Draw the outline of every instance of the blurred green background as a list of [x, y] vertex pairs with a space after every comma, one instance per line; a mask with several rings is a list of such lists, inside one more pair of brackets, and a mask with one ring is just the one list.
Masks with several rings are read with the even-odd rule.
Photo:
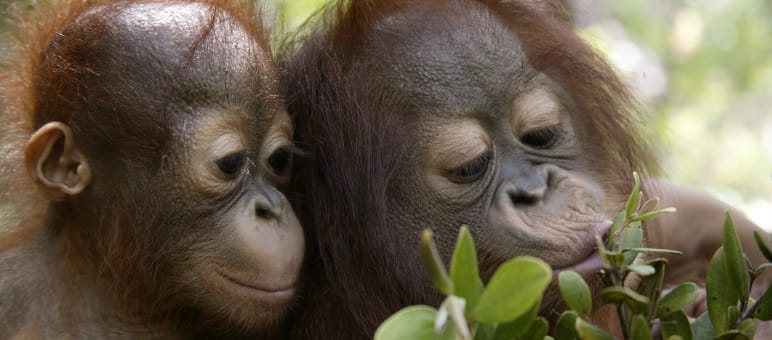
[[[772, 0], [570, 0], [575, 10], [578, 31], [592, 44], [609, 58], [634, 90], [639, 99], [652, 114], [651, 126], [656, 129], [666, 176], [677, 182], [709, 192], [743, 210], [757, 223], [772, 232], [772, 91]], [[262, 3], [278, 32], [291, 31], [327, 1], [321, 0], [269, 0]], [[0, 8], [4, 9], [9, 2], [0, 0]]]
[[582, 27], [582, 34], [607, 55], [636, 91], [641, 101], [656, 115], [655, 123], [663, 150], [661, 157], [667, 176], [677, 182], [707, 191], [742, 209], [756, 222], [767, 230], [772, 230], [772, 0], [691, 0], [687, 1], [659, 0], [593, 1], [575, 1], [578, 25]]

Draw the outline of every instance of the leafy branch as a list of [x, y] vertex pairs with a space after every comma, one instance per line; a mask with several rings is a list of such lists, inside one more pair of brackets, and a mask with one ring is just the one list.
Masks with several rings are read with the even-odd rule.
[[[758, 320], [772, 320], [772, 294], [768, 289], [757, 302], [750, 298], [750, 292], [756, 278], [772, 264], [766, 263], [754, 268], [744, 254], [731, 218], [727, 213], [724, 225], [723, 245], [714, 255], [709, 266], [706, 285], [708, 311], [691, 324], [682, 309], [692, 303], [698, 295], [698, 287], [692, 283], [680, 284], [662, 296], [667, 261], [663, 258], [641, 260], [640, 253], [681, 253], [671, 250], [643, 247], [642, 222], [665, 213], [674, 212], [674, 208], [656, 209], [659, 201], [655, 198], [641, 203], [640, 177], [634, 172], [634, 189], [623, 210], [616, 217], [610, 229], [610, 235], [606, 243], [597, 235], [596, 242], [603, 265], [597, 276], [601, 284], [600, 301], [605, 304], [615, 304], [624, 339], [645, 340], [653, 339], [652, 327], [659, 323], [662, 338], [668, 340], [717, 339], [752, 339]], [[430, 230], [425, 230], [420, 238], [424, 262], [433, 283], [447, 297], [438, 308], [422, 305], [406, 307], [387, 319], [375, 333], [375, 340], [410, 339], [459, 339], [463, 340], [538, 339], [565, 339], [602, 340], [614, 338], [589, 320], [593, 308], [591, 290], [583, 278], [574, 271], [561, 271], [558, 276], [558, 288], [569, 309], [558, 318], [550, 337], [548, 320], [538, 316], [543, 294], [551, 280], [552, 269], [540, 259], [529, 257], [518, 257], [503, 263], [496, 271], [486, 286], [480, 278], [476, 252], [471, 234], [466, 226], [462, 225], [448, 271], [440, 258]], [[772, 253], [762, 235], [754, 233], [757, 245], [768, 261], [772, 262]], [[635, 289], [624, 285], [632, 275], [641, 279]]]

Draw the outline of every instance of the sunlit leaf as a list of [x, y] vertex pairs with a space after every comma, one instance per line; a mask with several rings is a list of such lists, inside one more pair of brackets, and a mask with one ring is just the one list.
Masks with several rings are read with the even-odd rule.
[[447, 327], [440, 333], [435, 332], [434, 327], [435, 319], [437, 315], [437, 310], [428, 306], [419, 305], [405, 308], [401, 310], [384, 321], [376, 331], [374, 336], [374, 340], [454, 340], [455, 338], [452, 327]]
[[453, 294], [453, 284], [440, 257], [433, 239], [431, 230], [425, 229], [421, 236], [421, 245], [423, 262], [429, 273], [432, 281], [436, 288], [446, 295], [450, 295]]
[[575, 311], [581, 316], [588, 316], [592, 311], [592, 299], [589, 287], [582, 277], [577, 273], [573, 271], [561, 271], [558, 277], [559, 285], [559, 289], [564, 300], [569, 308]]
[[655, 316], [660, 318], [674, 312], [682, 309], [693, 301], [698, 296], [698, 287], [693, 283], [684, 283], [671, 290], [668, 294], [661, 298], [656, 308]]
[[489, 323], [501, 323], [510, 321], [520, 316], [532, 308], [533, 304], [538, 302], [551, 279], [551, 269], [545, 262], [537, 258], [525, 257], [519, 257], [503, 263], [493, 275], [488, 285], [483, 292], [477, 306], [473, 311], [472, 316], [477, 321]]
[[451, 261], [450, 276], [453, 283], [453, 288], [454, 294], [466, 300], [466, 314], [468, 315], [476, 305], [482, 292], [482, 288], [480, 284], [478, 266], [474, 242], [470, 232], [466, 226], [462, 226], [460, 230], [454, 253]]

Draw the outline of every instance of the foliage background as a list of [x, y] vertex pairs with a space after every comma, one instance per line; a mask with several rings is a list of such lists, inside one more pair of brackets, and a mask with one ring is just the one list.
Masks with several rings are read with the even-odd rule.
[[[709, 192], [742, 209], [757, 223], [772, 232], [772, 57], [772, 0], [570, 0], [576, 11], [576, 20], [582, 35], [609, 58], [636, 92], [640, 100], [652, 114], [651, 125], [657, 132], [666, 176], [677, 182]], [[263, 4], [279, 32], [292, 31], [327, 0], [264, 0]], [[4, 19], [6, 6], [12, 2], [36, 2], [36, 0], [0, 1], [0, 14]], [[0, 52], [4, 51], [6, 41], [0, 38]]]

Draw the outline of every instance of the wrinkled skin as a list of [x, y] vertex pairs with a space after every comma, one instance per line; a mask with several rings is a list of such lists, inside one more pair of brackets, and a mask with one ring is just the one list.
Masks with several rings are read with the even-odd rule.
[[293, 301], [304, 251], [304, 239], [300, 224], [280, 189], [288, 183], [292, 152], [292, 126], [277, 94], [275, 71], [258, 30], [231, 8], [219, 8], [206, 3], [161, 2], [104, 4], [85, 7], [62, 5], [64, 23], [54, 31], [32, 78], [37, 82], [27, 91], [34, 102], [33, 118], [35, 129], [24, 148], [24, 163], [28, 173], [48, 201], [45, 215], [33, 236], [23, 244], [0, 253], [0, 338], [187, 338], [207, 335], [268, 338], [276, 335]]
[[[351, 73], [363, 73], [374, 69], [384, 60], [390, 60], [390, 69], [370, 75], [385, 82], [386, 91], [398, 93], [406, 99], [406, 118], [417, 126], [405, 144], [411, 146], [404, 157], [409, 160], [395, 170], [395, 180], [389, 190], [389, 222], [408, 235], [417, 235], [423, 226], [415, 221], [429, 221], [448, 259], [459, 225], [468, 225], [478, 245], [484, 275], [488, 277], [499, 263], [516, 256], [535, 256], [543, 259], [556, 270], [569, 269], [578, 270], [589, 276], [598, 264], [594, 235], [604, 236], [617, 206], [614, 194], [618, 189], [600, 182], [607, 170], [593, 168], [593, 163], [604, 159], [583, 153], [593, 141], [579, 112], [573, 111], [571, 100], [558, 85], [529, 65], [521, 43], [515, 35], [481, 6], [465, 2], [457, 2], [465, 4], [446, 13], [450, 20], [440, 16], [426, 17], [426, 13], [397, 13], [369, 37], [374, 43], [362, 46], [368, 57], [355, 60]], [[555, 296], [549, 296], [544, 305], [556, 303]], [[452, 27], [442, 25], [444, 19], [453, 22]], [[392, 36], [412, 38], [397, 41]], [[416, 22], [426, 26], [417, 29]], [[487, 39], [475, 39], [480, 34]]]

